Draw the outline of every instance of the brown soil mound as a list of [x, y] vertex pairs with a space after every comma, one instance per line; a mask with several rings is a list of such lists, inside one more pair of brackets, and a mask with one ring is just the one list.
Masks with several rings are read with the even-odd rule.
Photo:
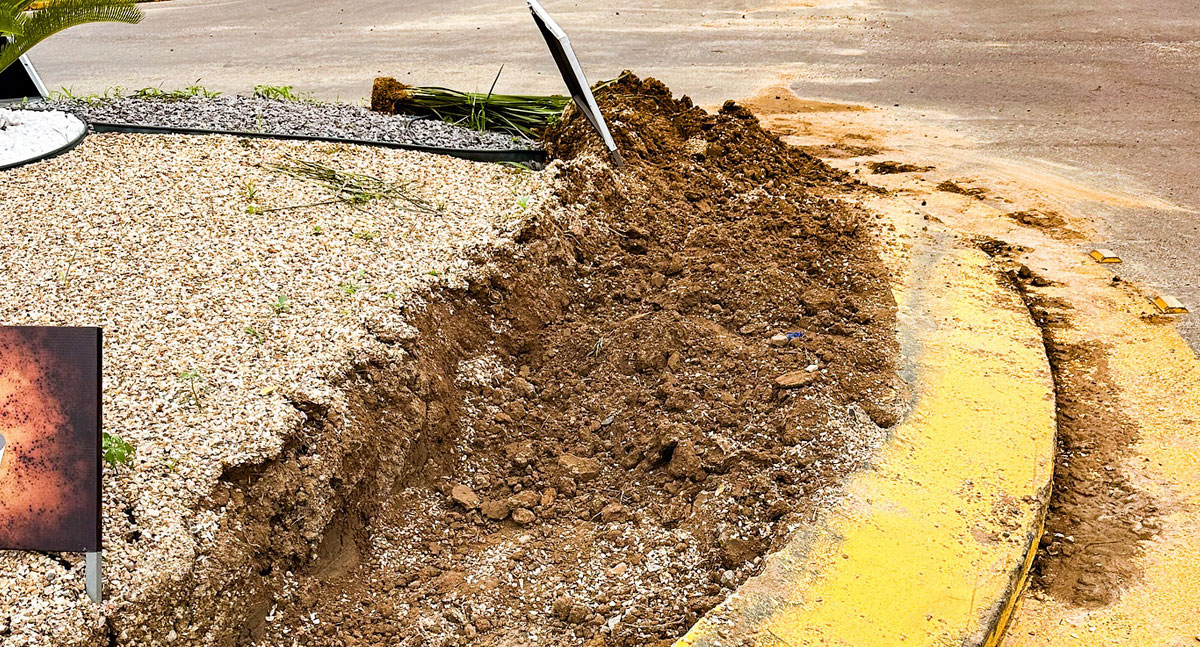
[[399, 478], [405, 488], [374, 512], [338, 522], [327, 535], [315, 564], [286, 583], [252, 633], [261, 645], [649, 645], [671, 642], [761, 565], [761, 558], [835, 495], [844, 476], [863, 465], [898, 416], [894, 306], [882, 265], [873, 252], [865, 215], [825, 196], [841, 191], [846, 177], [762, 131], [753, 115], [730, 102], [715, 116], [674, 98], [661, 83], [626, 76], [598, 96], [628, 166], [619, 173], [606, 167], [596, 134], [574, 113], [548, 135], [547, 148], [562, 160], [560, 199], [571, 219], [543, 218], [531, 227], [513, 258], [501, 259], [491, 279], [434, 307], [418, 323], [423, 334], [405, 350], [443, 368], [462, 399], [426, 404], [428, 453]]

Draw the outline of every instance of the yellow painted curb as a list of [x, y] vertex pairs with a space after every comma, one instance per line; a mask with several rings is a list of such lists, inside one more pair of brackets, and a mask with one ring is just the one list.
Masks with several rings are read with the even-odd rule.
[[913, 250], [908, 275], [896, 290], [902, 338], [916, 396], [911, 413], [893, 432], [871, 469], [851, 477], [840, 503], [769, 558], [763, 571], [699, 621], [676, 647], [787, 646], [995, 645], [1021, 588], [1040, 535], [1051, 482], [1056, 429], [1052, 379], [1040, 335], [1022, 302], [981, 252], [964, 248], [946, 250], [944, 239]]

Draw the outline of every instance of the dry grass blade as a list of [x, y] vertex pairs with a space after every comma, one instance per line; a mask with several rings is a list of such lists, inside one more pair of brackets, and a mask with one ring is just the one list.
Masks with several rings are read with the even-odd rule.
[[282, 163], [269, 163], [265, 165], [268, 169], [317, 184], [332, 192], [339, 201], [354, 205], [361, 204], [375, 200], [386, 200], [399, 203], [410, 211], [429, 214], [438, 214], [446, 211], [443, 207], [415, 194], [412, 182], [392, 182], [370, 175], [344, 171], [316, 162], [286, 156]]

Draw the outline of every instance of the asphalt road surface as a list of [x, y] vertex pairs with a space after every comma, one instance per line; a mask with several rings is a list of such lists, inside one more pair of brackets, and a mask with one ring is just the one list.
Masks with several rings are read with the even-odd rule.
[[[791, 73], [798, 95], [928, 110], [927, 119], [970, 135], [1001, 156], [1053, 162], [1067, 175], [1099, 185], [1145, 192], [1179, 205], [1184, 211], [1110, 208], [1094, 214], [1107, 223], [1103, 242], [1126, 259], [1119, 273], [1179, 298], [1195, 312], [1178, 323], [1195, 350], [1200, 345], [1200, 171], [1200, 1], [1181, 0], [1135, 3], [1124, 0], [1031, 0], [1018, 4], [979, 0], [907, 1], [815, 0], [575, 2], [545, 0], [568, 33], [593, 81], [611, 77], [626, 68], [658, 77], [705, 105], [746, 95]], [[290, 85], [321, 98], [363, 100], [375, 75], [385, 74], [421, 84], [485, 90], [503, 63], [500, 90], [506, 92], [562, 91], [554, 68], [521, 0], [438, 1], [357, 0], [351, 4], [293, 0], [173, 0], [146, 6], [147, 20], [139, 26], [95, 25], [60, 34], [35, 49], [32, 57], [49, 86], [96, 93], [109, 86], [175, 88], [197, 82], [226, 92], [249, 92], [255, 84]]]
[[827, 52], [863, 51], [860, 56], [819, 56], [793, 88], [800, 96], [819, 96], [886, 106], [929, 108], [927, 119], [984, 140], [987, 148], [1012, 159], [1034, 158], [1058, 164], [1063, 173], [1103, 187], [1127, 187], [1173, 203], [1185, 211], [1110, 208], [1096, 214], [1109, 225], [1101, 242], [1125, 259], [1118, 272], [1162, 293], [1175, 295], [1194, 311], [1177, 325], [1194, 350], [1200, 351], [1200, 140], [1200, 2], [1186, 0], [1134, 3], [1118, 0], [1037, 0], [1020, 4], [978, 0], [924, 1], [884, 0], [866, 21], [821, 34]]

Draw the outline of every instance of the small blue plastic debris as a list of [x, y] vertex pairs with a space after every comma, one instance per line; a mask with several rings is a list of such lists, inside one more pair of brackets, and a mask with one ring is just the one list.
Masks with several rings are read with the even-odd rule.
[[795, 339], [799, 339], [804, 337], [804, 331], [796, 331], [794, 332], [789, 332], [785, 334], [786, 337], [789, 341]]

